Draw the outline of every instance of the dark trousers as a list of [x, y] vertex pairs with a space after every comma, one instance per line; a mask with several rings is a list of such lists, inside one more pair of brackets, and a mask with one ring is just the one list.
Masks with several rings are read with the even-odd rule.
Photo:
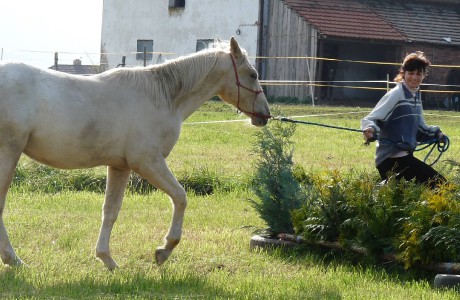
[[403, 157], [395, 158], [389, 158], [387, 159], [377, 166], [380, 175], [383, 180], [387, 180], [389, 175], [394, 174], [397, 179], [403, 178], [408, 181], [415, 179], [416, 182], [419, 183], [427, 184], [429, 187], [434, 188], [446, 182], [445, 178], [430, 166], [415, 157], [411, 154]]

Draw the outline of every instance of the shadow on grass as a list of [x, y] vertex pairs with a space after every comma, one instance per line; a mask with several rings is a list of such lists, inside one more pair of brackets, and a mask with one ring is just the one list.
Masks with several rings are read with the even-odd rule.
[[383, 280], [391, 282], [395, 284], [404, 285], [410, 282], [416, 282], [427, 281], [432, 283], [436, 273], [424, 270], [412, 268], [407, 270], [400, 263], [394, 262], [381, 262], [354, 252], [336, 249], [332, 249], [318, 245], [300, 245], [293, 248], [269, 248], [263, 250], [270, 254], [275, 258], [298, 264], [304, 264], [307, 262], [321, 267], [326, 270], [347, 269], [353, 272], [372, 274], [372, 278], [376, 280]]
[[209, 295], [217, 295], [223, 298], [229, 297], [224, 290], [210, 286], [205, 277], [196, 276], [190, 273], [180, 274], [175, 273], [170, 275], [160, 271], [149, 273], [119, 273], [116, 271], [112, 273], [101, 274], [99, 278], [93, 274], [72, 282], [67, 282], [63, 280], [55, 284], [49, 282], [45, 279], [41, 280], [33, 277], [47, 276], [43, 273], [38, 275], [34, 275], [29, 272], [13, 268], [6, 268], [0, 272], [0, 280], [1, 284], [0, 299], [36, 298], [41, 299], [53, 299], [57, 298], [68, 299], [153, 299], [208, 298]]
[[[157, 270], [152, 272], [126, 273], [105, 273], [98, 276], [93, 274], [74, 282], [67, 282], [63, 280], [55, 284], [51, 283], [45, 278], [46, 274], [36, 274], [18, 269], [6, 267], [4, 270], [0, 270], [0, 278], [1, 286], [0, 299], [134, 299], [249, 299], [253, 298], [260, 299], [291, 299], [292, 294], [288, 292], [285, 298], [277, 296], [275, 298], [263, 288], [250, 285], [245, 287], [238, 286], [234, 288], [230, 285], [219, 286], [209, 281], [206, 275], [196, 273], [192, 270], [183, 272], [177, 272], [169, 270]], [[302, 291], [302, 299], [342, 299], [337, 291], [328, 290], [323, 287], [316, 287], [312, 286], [306, 291]]]

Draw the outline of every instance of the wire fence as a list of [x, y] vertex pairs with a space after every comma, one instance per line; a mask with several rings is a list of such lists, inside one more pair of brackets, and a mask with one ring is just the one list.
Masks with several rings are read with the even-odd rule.
[[[33, 57], [42, 61], [44, 57], [49, 57], [49, 68], [58, 64], [72, 64], [76, 58], [85, 58], [90, 61], [90, 65], [104, 70], [108, 68], [108, 63], [104, 62], [100, 62], [101, 57], [106, 56], [116, 56], [120, 57], [120, 66], [131, 67], [138, 66], [142, 63], [127, 66], [124, 62], [126, 57], [134, 57], [137, 55], [147, 55], [168, 56], [173, 57], [179, 55], [176, 53], [163, 51], [145, 52], [128, 51], [124, 52], [87, 52], [51, 51], [29, 50], [1, 48], [0, 61], [8, 60], [12, 53], [20, 53], [28, 55], [28, 60], [34, 61]], [[389, 90], [395, 83], [387, 76], [386, 80], [337, 81], [305, 80], [261, 80], [261, 84], [265, 86], [284, 86], [289, 85], [338, 88], [347, 89], [383, 90]], [[364, 64], [399, 66], [400, 63], [372, 61], [342, 59], [308, 56], [250, 56], [250, 59], [262, 60], [281, 59], [290, 60], [297, 59], [317, 61], [328, 61]], [[422, 83], [422, 92], [432, 93], [455, 94], [460, 93], [460, 85], [435, 83]], [[431, 68], [440, 69], [460, 69], [460, 65], [431, 64]]]

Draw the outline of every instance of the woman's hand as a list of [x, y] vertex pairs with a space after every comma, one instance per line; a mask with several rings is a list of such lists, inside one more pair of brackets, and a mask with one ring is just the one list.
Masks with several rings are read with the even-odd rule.
[[366, 128], [363, 131], [364, 140], [367, 142], [370, 142], [375, 140], [374, 132], [375, 132], [374, 128], [370, 127]]
[[442, 131], [440, 133], [439, 131], [438, 137], [438, 141], [443, 142], [445, 142], [446, 141], [445, 136]]

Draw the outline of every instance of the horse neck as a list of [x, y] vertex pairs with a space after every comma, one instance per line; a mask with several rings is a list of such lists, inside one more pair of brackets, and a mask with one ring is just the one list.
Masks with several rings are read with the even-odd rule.
[[207, 52], [184, 57], [159, 65], [154, 65], [146, 68], [116, 69], [100, 75], [101, 80], [112, 81], [118, 86], [122, 86], [144, 90], [149, 96], [154, 105], [160, 108], [166, 108], [172, 112], [182, 114], [182, 120], [184, 120], [200, 107], [202, 104], [213, 96], [217, 94], [217, 85], [215, 79], [216, 66], [221, 55], [217, 52]]
[[[201, 62], [197, 61], [196, 63], [189, 66], [185, 65], [185, 69], [180, 71], [183, 74], [195, 74], [195, 81], [189, 82], [189, 87], [184, 89], [176, 95], [172, 102], [175, 103], [175, 111], [181, 115], [183, 121], [197, 110], [201, 105], [212, 97], [216, 95], [219, 88], [219, 85], [215, 78], [216, 78], [216, 66], [218, 58], [218, 54], [210, 54], [211, 56], [203, 55], [202, 59], [206, 62]], [[198, 65], [201, 70], [196, 71]]]

